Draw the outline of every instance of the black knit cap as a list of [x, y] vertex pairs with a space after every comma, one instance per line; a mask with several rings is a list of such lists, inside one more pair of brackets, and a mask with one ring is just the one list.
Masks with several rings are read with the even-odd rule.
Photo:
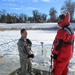
[[59, 18], [64, 20], [65, 16], [64, 14], [60, 15], [59, 14]]

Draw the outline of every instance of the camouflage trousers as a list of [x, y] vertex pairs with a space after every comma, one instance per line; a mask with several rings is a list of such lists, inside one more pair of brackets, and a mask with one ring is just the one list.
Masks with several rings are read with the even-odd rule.
[[26, 58], [22, 57], [20, 57], [20, 65], [21, 67], [20, 71], [20, 75], [26, 75], [26, 73], [27, 73], [31, 74], [32, 70], [33, 72], [32, 65], [31, 61]]

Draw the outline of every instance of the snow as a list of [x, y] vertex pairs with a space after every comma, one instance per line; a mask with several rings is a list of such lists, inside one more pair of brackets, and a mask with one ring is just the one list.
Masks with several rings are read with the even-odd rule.
[[[0, 23], [0, 28], [51, 28], [58, 27], [57, 23], [14, 23], [12, 24]], [[71, 23], [70, 25], [74, 28], [75, 28], [75, 23]]]
[[0, 28], [46, 28], [53, 27], [57, 26], [57, 23], [21, 23], [11, 24], [7, 24], [3, 23], [5, 24], [1, 23], [0, 24]]
[[[33, 43], [32, 48], [34, 55], [35, 53], [35, 58], [33, 60], [33, 67], [37, 68], [38, 70], [40, 66], [40, 70], [41, 69], [49, 71], [50, 61], [51, 49], [53, 41], [57, 32], [56, 30], [27, 30], [28, 34], [28, 36], [27, 36], [32, 42]], [[0, 58], [0, 75], [7, 75], [11, 72], [18, 68], [19, 66], [20, 68], [19, 59], [19, 54], [18, 56], [19, 52], [18, 54], [17, 44], [18, 40], [20, 37], [20, 30], [6, 30], [4, 31], [0, 31], [0, 55], [4, 56], [4, 58]], [[74, 62], [75, 58], [75, 51], [72, 59], [70, 62], [69, 69], [69, 75], [75, 75], [74, 71], [75, 69], [75, 60]], [[49, 26], [49, 24], [42, 26], [44, 24], [40, 23], [41, 27]], [[43, 56], [42, 53], [42, 46], [41, 42], [43, 42]], [[6, 24], [0, 24], [0, 26], [6, 27], [5, 26]], [[11, 26], [10, 27], [14, 26], [15, 28], [15, 25], [11, 24], [13, 25], [7, 24]], [[21, 28], [24, 24], [21, 26], [21, 24], [18, 24]], [[71, 25], [75, 27], [74, 24], [74, 23]], [[39, 27], [37, 23], [37, 26], [34, 27], [37, 27]], [[35, 26], [32, 24], [31, 24], [33, 27]], [[52, 25], [56, 25], [55, 23]], [[7, 26], [6, 26], [7, 28], [9, 27]], [[17, 23], [16, 26], [17, 28]], [[74, 47], [75, 49], [75, 46]]]

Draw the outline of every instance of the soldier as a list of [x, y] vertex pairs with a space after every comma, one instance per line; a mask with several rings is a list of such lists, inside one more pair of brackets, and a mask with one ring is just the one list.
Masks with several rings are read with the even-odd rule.
[[18, 42], [17, 45], [18, 43], [18, 48], [20, 59], [20, 64], [21, 68], [19, 72], [17, 73], [20, 75], [26, 75], [27, 71], [30, 75], [33, 75], [32, 72], [33, 74], [32, 69], [31, 57], [32, 59], [34, 57], [34, 55], [30, 53], [32, 53], [31, 49], [32, 43], [28, 38], [27, 40], [27, 31], [25, 29], [21, 29], [20, 34], [21, 32], [21, 37]]

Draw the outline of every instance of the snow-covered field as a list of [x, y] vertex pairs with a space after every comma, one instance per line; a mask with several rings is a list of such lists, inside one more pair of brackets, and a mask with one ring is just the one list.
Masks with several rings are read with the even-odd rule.
[[[52, 44], [55, 37], [57, 31], [53, 30], [27, 30], [28, 34], [28, 38], [32, 41], [33, 45], [32, 48], [34, 55], [35, 53], [35, 58], [33, 60], [33, 67], [39, 68], [40, 65], [40, 69], [47, 70], [49, 70], [50, 60], [51, 51], [50, 53], [52, 45]], [[17, 46], [17, 42], [20, 37], [20, 30], [11, 30], [7, 31], [0, 31], [0, 55], [5, 56], [2, 58], [0, 58], [0, 75], [7, 75], [11, 72], [18, 68], [19, 66], [20, 68], [19, 63], [19, 59]], [[69, 70], [69, 75], [75, 75], [74, 70], [75, 72], [75, 60], [74, 62], [75, 58], [75, 53], [74, 51], [74, 55], [70, 63], [69, 67], [70, 71]], [[42, 46], [41, 42], [43, 42], [43, 56], [42, 53]], [[73, 24], [72, 24], [73, 26], [75, 25]], [[55, 23], [54, 25], [56, 25]]]
[[[58, 27], [57, 23], [18, 23], [12, 24], [0, 23], [0, 28], [25, 28], [29, 29], [33, 28], [31, 29], [36, 28], [40, 28], [38, 29], [43, 28], [51, 28]], [[75, 23], [71, 23], [71, 25], [75, 30]]]
[[57, 26], [57, 23], [21, 23], [11, 24], [7, 24], [3, 23], [5, 24], [1, 23], [0, 24], [0, 28], [47, 28], [51, 27], [49, 28]]

